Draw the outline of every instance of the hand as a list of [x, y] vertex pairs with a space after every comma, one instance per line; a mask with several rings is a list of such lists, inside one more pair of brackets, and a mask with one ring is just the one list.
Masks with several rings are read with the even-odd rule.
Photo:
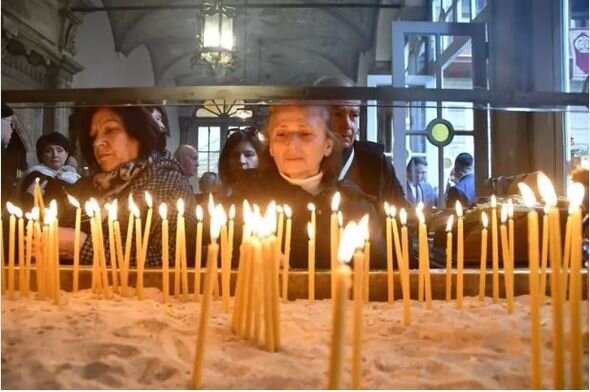
[[[61, 257], [73, 258], [74, 254], [74, 248], [75, 230], [71, 228], [67, 228], [59, 227], [59, 253]], [[80, 231], [80, 247], [83, 245], [87, 237], [87, 233]]]

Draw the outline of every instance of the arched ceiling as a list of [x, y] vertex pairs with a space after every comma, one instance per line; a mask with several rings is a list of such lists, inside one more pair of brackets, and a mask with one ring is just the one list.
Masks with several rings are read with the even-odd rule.
[[[212, 80], [213, 74], [206, 66], [197, 65], [193, 68], [190, 60], [195, 52], [195, 35], [197, 31], [197, 9], [168, 9], [123, 11], [115, 10], [108, 11], [117, 51], [127, 55], [141, 44], [146, 46], [152, 59], [156, 83], [162, 85], [237, 84], [272, 84], [277, 85], [310, 84], [320, 76], [328, 74], [342, 74], [356, 80], [360, 53], [373, 49], [375, 32], [380, 8], [276, 8], [238, 8], [235, 30], [237, 37], [236, 61], [234, 69], [223, 76]], [[141, 5], [186, 5], [188, 0], [143, 0]], [[138, 3], [133, 0], [102, 0], [105, 7], [134, 6]], [[285, 0], [281, 1], [257, 0], [257, 4], [268, 2], [269, 4], [302, 2], [300, 0]], [[356, 3], [377, 4], [382, 0], [357, 0]], [[326, 1], [304, 0], [308, 3], [325, 3]], [[331, 3], [340, 2], [351, 3], [343, 0], [330, 0]]]

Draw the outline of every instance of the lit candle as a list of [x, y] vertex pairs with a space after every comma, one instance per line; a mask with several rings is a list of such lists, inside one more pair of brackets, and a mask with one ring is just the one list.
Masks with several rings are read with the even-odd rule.
[[59, 234], [58, 227], [59, 229], [58, 218], [57, 203], [54, 199], [50, 203], [50, 207], [52, 212], [53, 218], [53, 224], [52, 228], [53, 234], [52, 238], [54, 242], [53, 245], [53, 264], [54, 270], [55, 284], [53, 294], [54, 304], [59, 304], [60, 296], [60, 270], [59, 247]]
[[313, 227], [314, 233], [316, 229], [316, 208], [314, 204], [313, 203], [309, 203], [307, 206], [307, 207], [310, 212], [310, 221]]
[[352, 389], [360, 389], [361, 385], [362, 371], [361, 367], [362, 353], [362, 341], [363, 301], [365, 296], [366, 272], [367, 268], [365, 264], [367, 260], [362, 250], [363, 246], [363, 239], [368, 237], [368, 214], [361, 219], [357, 227], [356, 244], [356, 249], [353, 257], [354, 267], [354, 310], [353, 315], [352, 364], [351, 368], [352, 378]]
[[145, 194], [145, 199], [148, 209], [144, 231], [142, 238], [141, 264], [138, 270], [141, 268], [142, 273], [145, 267], [145, 263], [147, 256], [147, 249], [150, 241], [149, 240], [153, 210], [153, 201], [150, 193], [146, 191]]
[[392, 225], [390, 213], [391, 213], [389, 204], [386, 202], [384, 202], [384, 208], [386, 220], [386, 249], [387, 271], [387, 296], [389, 304], [393, 304], [394, 299], [393, 294], [393, 258], [392, 229]]
[[510, 266], [510, 256], [509, 243], [506, 225], [508, 210], [506, 204], [502, 204], [501, 213], [501, 221], [500, 230], [501, 236], [502, 252], [504, 268], [505, 293], [506, 297], [507, 309], [508, 313], [512, 313], [512, 301], [510, 295], [510, 280], [509, 276]]
[[537, 178], [538, 182], [538, 186], [543, 198], [549, 206], [549, 256], [552, 270], [551, 279], [551, 285], [553, 340], [552, 344], [553, 350], [553, 377], [555, 389], [564, 389], [564, 358], [563, 335], [563, 303], [562, 294], [560, 286], [561, 280], [561, 236], [559, 220], [559, 212], [557, 208], [557, 198], [552, 183], [546, 175], [540, 174]]
[[331, 213], [330, 228], [331, 264], [331, 289], [332, 299], [335, 295], [335, 276], [337, 265], [337, 257], [338, 245], [339, 230], [337, 214], [340, 202], [340, 193], [336, 192], [332, 199], [331, 205], [332, 215]]
[[99, 205], [95, 199], [91, 198], [91, 203], [93, 203], [95, 212], [94, 216], [96, 227], [98, 234], [98, 258], [100, 275], [102, 280], [102, 292], [104, 298], [110, 298], [110, 291], [108, 279], [108, 275], [106, 265], [106, 259], [104, 245], [104, 238], [102, 228], [102, 224], [101, 209]]
[[229, 258], [229, 246], [228, 239], [227, 218], [225, 212], [221, 206], [218, 206], [222, 209], [223, 217], [220, 236], [221, 253], [221, 257], [222, 298], [224, 311], [229, 312], [230, 287], [230, 283], [231, 261]]
[[426, 303], [426, 309], [432, 309], [432, 294], [430, 278], [429, 253], [427, 235], [427, 229], [423, 212], [419, 207], [416, 211], [419, 222], [419, 263], [420, 273], [422, 280]]
[[264, 223], [262, 235], [262, 264], [263, 286], [264, 328], [264, 349], [269, 352], [275, 351], [273, 332], [272, 290], [273, 271], [272, 260], [270, 245], [270, 234], [274, 226], [272, 219], [275, 210], [274, 202], [271, 202], [268, 206], [264, 219]]
[[409, 326], [410, 322], [410, 292], [409, 269], [408, 233], [406, 224], [407, 220], [407, 213], [403, 207], [400, 211], [400, 222], [402, 226], [401, 230], [402, 244], [402, 259], [399, 266], [403, 266], [402, 277], [403, 305], [403, 315], [404, 325]]
[[450, 215], [447, 221], [446, 230], [447, 235], [446, 252], [446, 265], [445, 294], [445, 298], [446, 302], [450, 302], [451, 299], [452, 281], [451, 269], [452, 265], [453, 239], [453, 235], [452, 231], [454, 215]]
[[0, 249], [2, 253], [0, 254], [1, 262], [2, 262], [1, 267], [2, 269], [0, 273], [1, 277], [1, 291], [2, 295], [4, 295], [6, 291], [7, 282], [6, 281], [6, 271], [4, 242], [3, 239], [3, 223], [1, 217], [0, 220]]
[[40, 179], [37, 177], [35, 180], [34, 194], [36, 194], [37, 198], [35, 206], [39, 208], [41, 215], [41, 216], [44, 220], [45, 208], [43, 197], [43, 194], [40, 187]]
[[127, 294], [129, 265], [130, 261], [131, 249], [133, 235], [134, 221], [134, 215], [133, 211], [137, 208], [133, 200], [132, 194], [130, 192], [128, 199], [128, 204], [129, 214], [127, 230], [126, 235], [126, 240], [124, 257], [124, 261], [122, 266], [121, 281], [121, 295], [126, 296]]
[[285, 302], [288, 300], [288, 289], [289, 281], [290, 261], [291, 243], [292, 227], [292, 210], [288, 205], [284, 205], [283, 209], [285, 214], [286, 219], [285, 240], [285, 255], [283, 268], [282, 291], [282, 297]]
[[25, 244], [24, 225], [23, 212], [19, 209], [17, 213], [18, 221], [18, 234], [19, 254], [18, 258], [19, 266], [19, 288], [20, 298], [24, 297], [25, 291]]
[[234, 230], [235, 206], [232, 204], [230, 207], [228, 215], [229, 220], [228, 227], [228, 244], [229, 250], [228, 255], [230, 266], [231, 269], [231, 262], [233, 258], [234, 235]]
[[117, 221], [117, 199], [107, 207], [108, 213], [108, 219], [109, 241], [110, 260], [111, 266], [111, 274], [113, 282], [113, 290], [116, 291], [118, 290], [118, 276], [117, 274], [118, 266], [116, 248], [115, 234], [114, 227], [114, 222]]
[[341, 237], [342, 239], [343, 231], [343, 215], [341, 211], [338, 211], [337, 215], [338, 225], [338, 242], [339, 244]]
[[365, 214], [359, 223], [359, 228], [364, 240], [364, 246], [363, 253], [364, 257], [363, 268], [363, 280], [364, 278], [363, 287], [363, 294], [364, 302], [367, 303], [369, 302], [370, 287], [370, 261], [369, 220], [369, 215]]
[[[32, 238], [33, 230], [33, 223], [35, 219], [38, 214], [38, 209], [34, 208], [31, 212], [26, 214], [27, 221], [26, 232], [26, 242], [25, 265], [26, 270], [25, 272], [24, 293], [24, 297], [28, 297], [29, 292], [30, 288], [30, 268], [32, 256], [32, 248], [33, 236]], [[0, 230], [0, 236], [2, 233]]]
[[198, 335], [196, 343], [195, 357], [193, 365], [192, 384], [193, 389], [201, 389], [202, 371], [207, 332], [209, 317], [209, 311], [211, 299], [213, 278], [216, 278], [215, 273], [217, 269], [217, 259], [219, 251], [219, 247], [216, 242], [220, 231], [220, 218], [213, 215], [210, 227], [211, 244], [208, 247], [206, 266], [206, 271], [204, 283], [204, 290], [199, 323]]
[[177, 201], [177, 215], [176, 252], [177, 257], [179, 257], [182, 292], [182, 301], [188, 301], [188, 276], [186, 254], [186, 235], [185, 231], [184, 208], [184, 201], [180, 197]]
[[197, 228], [196, 234], [195, 257], [194, 284], [194, 297], [195, 301], [199, 302], [200, 300], [201, 275], [202, 241], [203, 219], [203, 211], [200, 205], [196, 206]]
[[162, 258], [162, 281], [163, 303], [168, 303], [170, 290], [169, 287], [169, 229], [167, 215], [167, 203], [161, 203], [159, 207], [159, 212], [162, 222], [161, 221], [162, 233], [162, 242], [161, 246]]
[[513, 216], [514, 210], [512, 200], [513, 199], [509, 199], [507, 204], [508, 224], [508, 231], [509, 261], [507, 274], [508, 282], [509, 296], [508, 294], [509, 302], [509, 309], [511, 313], [513, 307], [514, 289], [514, 248], [514, 223]]
[[543, 225], [542, 237], [541, 260], [540, 290], [542, 297], [543, 302], [546, 294], [547, 267], [549, 243], [549, 212], [550, 206], [546, 204], [544, 208]]
[[335, 288], [334, 293], [337, 294], [333, 297], [332, 326], [330, 353], [329, 380], [328, 389], [340, 389], [342, 384], [342, 377], [344, 357], [344, 344], [346, 320], [346, 308], [350, 286], [350, 280], [351, 272], [350, 268], [347, 264], [353, 256], [357, 233], [355, 222], [350, 222], [346, 227], [343, 234], [343, 238], [338, 249], [338, 258], [340, 265], [336, 270], [334, 284]]
[[78, 292], [79, 280], [79, 269], [80, 237], [81, 215], [81, 208], [80, 204], [77, 199], [68, 194], [68, 199], [71, 204], [76, 208], [75, 227], [74, 244], [73, 267], [73, 292], [76, 293]]
[[[397, 264], [400, 274], [400, 283], [402, 282], [403, 276], [403, 251], [402, 246], [400, 240], [400, 235], [398, 230], [398, 226], [396, 218], [396, 213], [397, 211], [395, 206], [390, 206], [390, 213], [392, 226], [394, 245], [395, 250], [396, 254], [396, 260]], [[395, 300], [394, 293], [394, 284], [393, 277], [391, 279], [392, 284], [390, 292], [391, 290], [392, 299]], [[400, 219], [401, 217], [401, 210], [400, 212]], [[402, 294], [403, 292], [403, 286], [402, 288]]]
[[479, 288], [479, 299], [481, 302], [484, 298], [485, 294], [487, 262], [487, 241], [488, 235], [487, 231], [488, 223], [488, 217], [486, 213], [482, 211], [481, 215], [483, 228], [482, 230], [481, 245], [480, 265]]
[[[91, 227], [91, 236], [93, 253], [92, 272], [92, 292], [97, 294], [98, 290], [99, 279], [98, 260], [98, 248], [97, 231], [95, 226], [94, 213], [94, 207], [92, 202], [89, 200], [85, 202], [85, 210], [86, 214], [89, 218], [89, 222]], [[45, 256], [46, 242], [45, 237], [46, 239], [47, 226], [48, 225], [44, 224], [43, 235], [43, 254], [44, 252], [43, 262], [40, 267], [41, 271], [44, 271], [46, 258]], [[45, 224], [45, 218], [44, 221]]]
[[463, 220], [463, 211], [461, 203], [458, 201], [456, 202], [457, 226], [457, 308], [462, 310], [463, 306], [463, 278], [464, 256], [464, 243]]
[[315, 299], [315, 239], [314, 226], [309, 221], [307, 228], [309, 238], [308, 245], [308, 293], [309, 303], [314, 303]]
[[16, 220], [15, 215], [17, 214], [18, 208], [14, 206], [11, 202], [7, 202], [7, 209], [10, 215], [9, 222], [9, 242], [8, 265], [8, 298], [12, 300], [16, 296], [14, 295], [15, 289], [15, 237], [16, 233], [15, 232]]
[[136, 280], [136, 293], [139, 299], [143, 298], [143, 263], [141, 263], [139, 259], [141, 258], [142, 254], [142, 226], [139, 209], [135, 203], [133, 203], [132, 208], [132, 212], [135, 217], [136, 258], [137, 277]]
[[278, 205], [276, 207], [276, 211], [279, 216], [278, 215], [277, 224], [277, 238], [279, 245], [279, 249], [282, 249], [284, 224], [284, 210], [282, 206]]
[[540, 307], [538, 283], [539, 277], [538, 273], [539, 263], [539, 244], [538, 221], [538, 215], [534, 208], [536, 201], [534, 192], [525, 184], [521, 182], [518, 186], [523, 196], [524, 202], [530, 210], [527, 215], [528, 245], [529, 266], [530, 270], [529, 280], [530, 300], [531, 345], [531, 389], [542, 389], [541, 360], [540, 316]]
[[499, 256], [498, 239], [497, 216], [497, 204], [495, 195], [491, 195], [491, 205], [492, 209], [491, 216], [492, 256], [492, 270], [493, 274], [492, 281], [492, 291], [493, 303], [497, 303], [499, 299]]
[[571, 235], [571, 278], [569, 294], [570, 316], [570, 370], [571, 388], [575, 390], [583, 388], [582, 365], [582, 345], [581, 316], [581, 301], [582, 293], [581, 289], [582, 247], [582, 225], [580, 204], [582, 204], [584, 195], [584, 186], [579, 183], [574, 183], [569, 194], [570, 204], [569, 212], [571, 217], [572, 230]]

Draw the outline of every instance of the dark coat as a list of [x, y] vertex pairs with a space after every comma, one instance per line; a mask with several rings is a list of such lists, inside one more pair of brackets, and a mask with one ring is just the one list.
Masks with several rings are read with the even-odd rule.
[[465, 175], [459, 180], [455, 186], [449, 188], [447, 195], [447, 208], [454, 208], [457, 200], [461, 203], [463, 207], [469, 207], [475, 204], [475, 193], [474, 174], [470, 173]]
[[[284, 180], [274, 166], [263, 171], [254, 170], [241, 177], [236, 186], [236, 193], [223, 204], [233, 203], [241, 210], [242, 202], [245, 198], [251, 203], [257, 203], [263, 210], [272, 199], [280, 205], [287, 204], [293, 210], [292, 221], [292, 236], [290, 262], [290, 266], [294, 268], [307, 268], [308, 252], [308, 243], [307, 224], [310, 220], [310, 212], [307, 207], [310, 202], [316, 205], [316, 268], [321, 269], [330, 268], [330, 229], [331, 201], [336, 190], [341, 193], [340, 209], [344, 218], [344, 224], [351, 220], [360, 220], [365, 213], [370, 215], [371, 268], [385, 268], [385, 256], [383, 238], [381, 229], [383, 225], [372, 204], [356, 185], [346, 180], [326, 186], [322, 192], [315, 197], [298, 186], [293, 185]], [[241, 233], [236, 235], [236, 245], [241, 242]], [[241, 211], [235, 216], [241, 219], [242, 215]], [[236, 224], [236, 229], [241, 227], [241, 222]], [[235, 250], [234, 255], [239, 254]]]
[[[185, 218], [187, 257], [187, 265], [194, 265], [194, 245], [196, 221], [195, 210], [196, 202], [187, 178], [183, 175], [179, 162], [170, 158], [168, 154], [159, 157], [129, 182], [128, 186], [123, 189], [113, 198], [100, 201], [101, 205], [116, 198], [118, 202], [118, 217], [120, 224], [123, 247], [125, 243], [129, 215], [128, 202], [128, 194], [132, 193], [135, 202], [142, 213], [142, 234], [145, 227], [148, 208], [145, 203], [145, 191], [149, 192], [153, 199], [153, 211], [146, 262], [145, 266], [160, 266], [162, 261], [161, 240], [161, 219], [158, 212], [160, 203], [165, 202], [168, 207], [169, 235], [169, 259], [170, 265], [174, 265], [177, 214], [176, 203], [179, 198], [183, 198], [185, 205]], [[82, 204], [92, 196], [100, 200], [102, 192], [95, 184], [92, 177], [85, 177], [69, 189], [69, 193], [73, 195]], [[60, 207], [60, 225], [73, 227], [75, 211], [71, 206], [64, 208]], [[90, 234], [81, 248], [80, 259], [82, 263], [87, 264], [92, 263], [93, 252]], [[110, 258], [109, 253], [108, 225], [105, 212], [102, 210], [104, 246], [107, 262]], [[133, 234], [130, 262], [131, 266], [136, 265], [135, 236]], [[82, 227], [86, 233], [91, 234], [88, 222], [88, 217], [84, 215], [82, 219], [86, 222]]]
[[[380, 144], [366, 141], [355, 141], [353, 145], [354, 151], [354, 158], [350, 168], [345, 175], [344, 179], [357, 184], [361, 191], [372, 197], [377, 211], [382, 211], [385, 200], [399, 208], [405, 207], [408, 210], [408, 204], [404, 196], [404, 190], [397, 177], [393, 166], [390, 159], [384, 153], [384, 146]], [[347, 157], [343, 160], [346, 161]]]
[[[422, 193], [422, 201], [424, 204], [424, 208], [427, 209], [432, 208], [436, 206], [436, 196], [434, 191], [432, 187], [428, 182], [422, 182], [418, 184], [419, 191]], [[407, 201], [413, 206], [417, 206], [418, 202], [414, 196], [412, 190], [410, 188], [410, 184], [406, 181], [406, 193]]]
[[66, 189], [73, 185], [65, 181], [36, 171], [33, 171], [25, 176], [20, 186], [19, 198], [24, 210], [29, 210], [33, 207], [34, 201], [33, 195], [27, 192], [28, 187], [34, 182], [36, 178], [39, 178], [40, 185], [47, 181], [46, 186], [42, 190], [44, 204], [47, 205], [52, 200], [56, 200], [59, 207], [68, 203], [68, 202]]

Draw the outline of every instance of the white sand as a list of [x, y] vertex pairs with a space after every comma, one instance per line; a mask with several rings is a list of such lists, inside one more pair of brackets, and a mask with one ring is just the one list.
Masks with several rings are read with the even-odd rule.
[[[2, 300], [2, 388], [117, 389], [184, 389], [190, 386], [199, 308], [198, 304], [174, 301], [166, 306], [160, 303], [160, 291], [147, 288], [145, 300], [116, 297], [111, 300], [95, 299], [87, 290], [76, 295], [64, 294], [62, 304], [58, 306], [39, 300]], [[528, 297], [522, 295], [515, 300], [514, 314], [508, 315], [503, 304], [494, 305], [488, 297], [483, 305], [474, 298], [466, 298], [464, 311], [456, 310], [455, 305], [435, 300], [432, 312], [416, 302], [412, 303], [412, 325], [405, 328], [401, 322], [401, 304], [372, 303], [364, 307], [365, 312], [362, 386], [367, 389], [529, 389], [530, 357], [528, 307]], [[268, 353], [230, 333], [230, 317], [223, 313], [221, 301], [215, 301], [212, 307], [203, 378], [203, 389], [324, 389], [327, 385], [330, 326], [330, 301], [320, 301], [310, 307], [306, 300], [281, 305], [283, 349], [277, 353]], [[542, 309], [542, 358], [545, 388], [552, 388], [550, 306]], [[584, 381], [588, 387], [588, 301], [583, 303], [584, 337]], [[344, 386], [350, 388], [350, 343], [347, 343]]]

